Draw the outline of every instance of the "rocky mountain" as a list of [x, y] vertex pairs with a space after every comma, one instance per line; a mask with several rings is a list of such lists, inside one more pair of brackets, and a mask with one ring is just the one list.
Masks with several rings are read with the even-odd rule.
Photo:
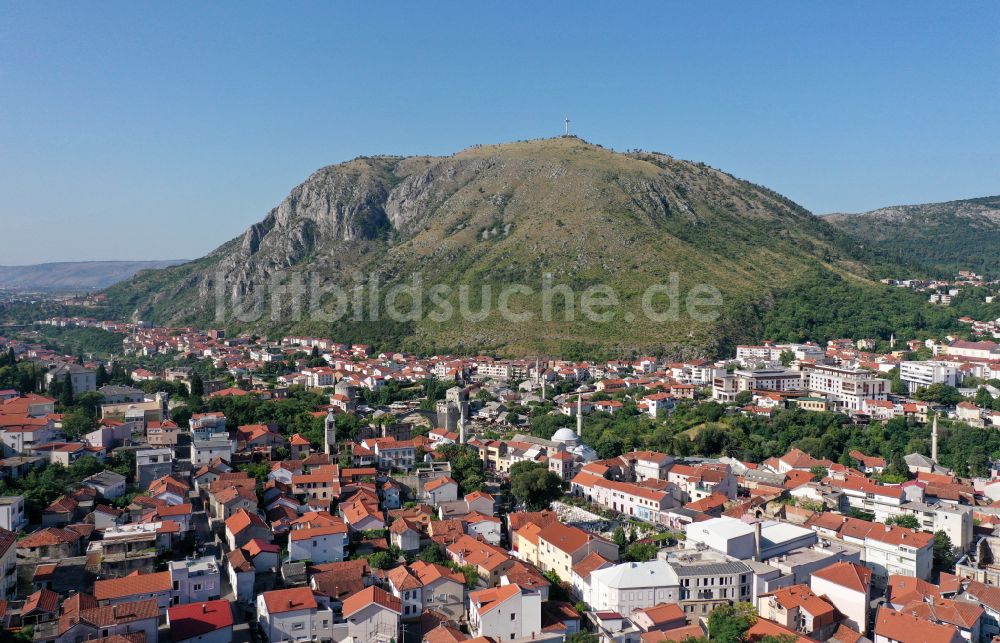
[[[866, 258], [852, 239], [782, 196], [707, 166], [649, 152], [618, 153], [573, 137], [551, 139], [474, 147], [446, 157], [366, 157], [323, 168], [292, 190], [287, 198], [247, 231], [201, 259], [164, 270], [145, 272], [107, 291], [120, 311], [164, 323], [220, 324], [267, 333], [292, 331], [336, 337], [346, 341], [384, 342], [416, 350], [486, 350], [500, 353], [621, 354], [650, 350], [680, 355], [751, 337], [759, 331], [753, 305], [765, 305], [773, 291], [817, 270], [867, 279]], [[343, 296], [326, 295], [327, 310], [347, 311], [333, 322], [309, 319], [265, 297], [260, 319], [235, 319], [231, 308], [217, 306], [219, 299], [244, 301], [301, 278], [308, 287], [343, 287]], [[378, 287], [377, 301], [388, 302], [386, 293], [393, 285], [413, 284], [419, 275], [423, 316], [403, 321], [358, 312]], [[582, 314], [580, 292], [599, 284], [608, 287], [619, 301], [605, 318]], [[694, 320], [687, 312], [685, 296], [715, 289], [722, 295], [719, 318]], [[533, 314], [531, 321], [513, 322], [498, 311], [498, 291], [514, 283], [527, 286], [506, 301], [511, 312]], [[482, 299], [493, 305], [480, 321], [459, 313], [463, 286], [469, 293], [466, 309], [479, 312]], [[643, 295], [658, 313], [669, 313], [672, 299], [680, 303], [677, 319], [650, 318], [642, 309]], [[575, 292], [574, 300], [543, 291], [543, 275]], [[649, 286], [675, 284], [677, 298]], [[457, 314], [431, 316], [434, 311], [449, 303]], [[434, 297], [433, 285], [448, 290]]]
[[15, 266], [0, 266], [0, 288], [20, 291], [35, 292], [42, 291], [75, 292], [103, 289], [133, 276], [141, 270], [158, 269], [185, 263], [185, 260], [165, 260], [161, 261], [106, 261], [60, 262]]
[[906, 257], [915, 259], [940, 276], [953, 276], [958, 269], [970, 269], [987, 272], [995, 277], [1000, 276], [1000, 195], [980, 198], [919, 205], [892, 206], [858, 214], [833, 214], [825, 216], [825, 220], [858, 239], [874, 251], [893, 257]]

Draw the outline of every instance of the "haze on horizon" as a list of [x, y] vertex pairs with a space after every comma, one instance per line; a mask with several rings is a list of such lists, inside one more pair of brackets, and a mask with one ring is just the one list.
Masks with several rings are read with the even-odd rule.
[[168, 259], [200, 256], [245, 230], [317, 168], [365, 154], [449, 154], [471, 145], [559, 135], [567, 115], [577, 135], [616, 150], [643, 148], [705, 163], [778, 191], [817, 213], [862, 211], [885, 206], [1000, 194], [999, 76], [1000, 4], [846, 3], [819, 7], [790, 2], [702, 5], [645, 3], [613, 8], [595, 3], [471, 7], [461, 4], [359, 6], [324, 4], [267, 5], [178, 3], [151, 5], [50, 2], [0, 5], [0, 265], [103, 259]]

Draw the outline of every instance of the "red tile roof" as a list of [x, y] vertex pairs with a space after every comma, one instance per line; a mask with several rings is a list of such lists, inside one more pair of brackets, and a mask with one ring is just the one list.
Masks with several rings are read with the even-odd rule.
[[871, 586], [872, 572], [870, 568], [846, 562], [840, 562], [812, 573], [812, 577], [822, 579], [860, 593], [866, 593]]
[[345, 599], [342, 605], [342, 611], [344, 618], [348, 618], [353, 614], [370, 605], [375, 604], [400, 614], [402, 610], [401, 600], [377, 586], [371, 586]]
[[224, 599], [204, 602], [187, 604], [170, 607], [167, 612], [168, 621], [170, 626], [171, 641], [177, 642], [232, 627], [234, 623], [232, 612], [229, 602]]
[[516, 584], [509, 584], [503, 586], [471, 592], [469, 594], [470, 603], [477, 609], [480, 615], [485, 614], [515, 596], [520, 595], [522, 588]]
[[297, 587], [286, 589], [269, 591], [262, 594], [267, 610], [269, 614], [277, 614], [299, 610], [314, 609], [318, 607], [312, 589], [308, 587]]
[[118, 599], [136, 595], [155, 594], [161, 592], [170, 592], [172, 588], [171, 576], [169, 571], [155, 573], [141, 574], [137, 572], [122, 578], [94, 581], [94, 596], [98, 601]]
[[878, 611], [874, 630], [876, 635], [895, 641], [903, 643], [949, 643], [962, 640], [957, 630], [952, 626], [938, 624], [882, 606]]

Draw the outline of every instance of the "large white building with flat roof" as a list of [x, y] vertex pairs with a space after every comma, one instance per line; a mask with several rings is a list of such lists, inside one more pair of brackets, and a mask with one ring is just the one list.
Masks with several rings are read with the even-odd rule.
[[838, 409], [856, 411], [864, 410], [866, 400], [886, 400], [889, 389], [889, 381], [878, 377], [868, 370], [824, 365], [814, 365], [803, 371], [807, 379], [809, 393], [817, 395], [822, 395]]
[[940, 361], [905, 361], [900, 363], [899, 372], [900, 380], [910, 394], [920, 389], [934, 384], [944, 384], [952, 386], [956, 386], [958, 382], [958, 366]]

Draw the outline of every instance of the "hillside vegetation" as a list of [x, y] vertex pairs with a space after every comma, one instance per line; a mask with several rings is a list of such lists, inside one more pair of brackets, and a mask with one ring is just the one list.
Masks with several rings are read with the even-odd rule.
[[[843, 275], [860, 284], [881, 273], [876, 255], [866, 253], [854, 240], [782, 196], [709, 167], [655, 153], [619, 153], [570, 137], [471, 148], [448, 157], [365, 157], [318, 170], [247, 232], [199, 260], [164, 270], [145, 272], [106, 291], [118, 312], [164, 323], [219, 324], [271, 334], [293, 331], [431, 352], [438, 350], [490, 351], [502, 354], [549, 353], [601, 356], [645, 352], [678, 355], [725, 350], [734, 343], [756, 339], [764, 329], [760, 318], [776, 292], [817, 275]], [[274, 279], [316, 275], [321, 284], [343, 286], [353, 293], [370, 294], [372, 274], [382, 287], [411, 282], [416, 273], [422, 279], [425, 309], [432, 303], [427, 292], [434, 284], [471, 287], [470, 310], [479, 310], [478, 292], [487, 284], [495, 294], [508, 284], [526, 284], [535, 292], [511, 297], [510, 309], [535, 314], [531, 322], [511, 323], [492, 308], [481, 322], [455, 315], [446, 320], [390, 321], [384, 314], [355, 321], [355, 297], [340, 321], [293, 320], [286, 310], [274, 315], [267, 297], [260, 320], [216, 319], [216, 292], [243, 297], [263, 292]], [[577, 313], [572, 320], [561, 314], [562, 298], [554, 296], [553, 319], [542, 321], [542, 277], [578, 290], [597, 284], [609, 285], [621, 302], [608, 319], [596, 322]], [[682, 308], [678, 320], [654, 321], [642, 314], [641, 299], [648, 286], [668, 283], [676, 273]], [[702, 283], [722, 293], [721, 317], [713, 321], [695, 321], [684, 313], [683, 296]], [[458, 294], [453, 291], [445, 299], [459, 310]], [[666, 309], [667, 299], [654, 299], [658, 311]]]
[[890, 259], [917, 259], [939, 277], [952, 277], [958, 270], [969, 269], [987, 273], [995, 278], [1000, 276], [1000, 196], [987, 197], [938, 203], [888, 207], [860, 214], [827, 214], [823, 219], [855, 237], [870, 250], [884, 255]]

